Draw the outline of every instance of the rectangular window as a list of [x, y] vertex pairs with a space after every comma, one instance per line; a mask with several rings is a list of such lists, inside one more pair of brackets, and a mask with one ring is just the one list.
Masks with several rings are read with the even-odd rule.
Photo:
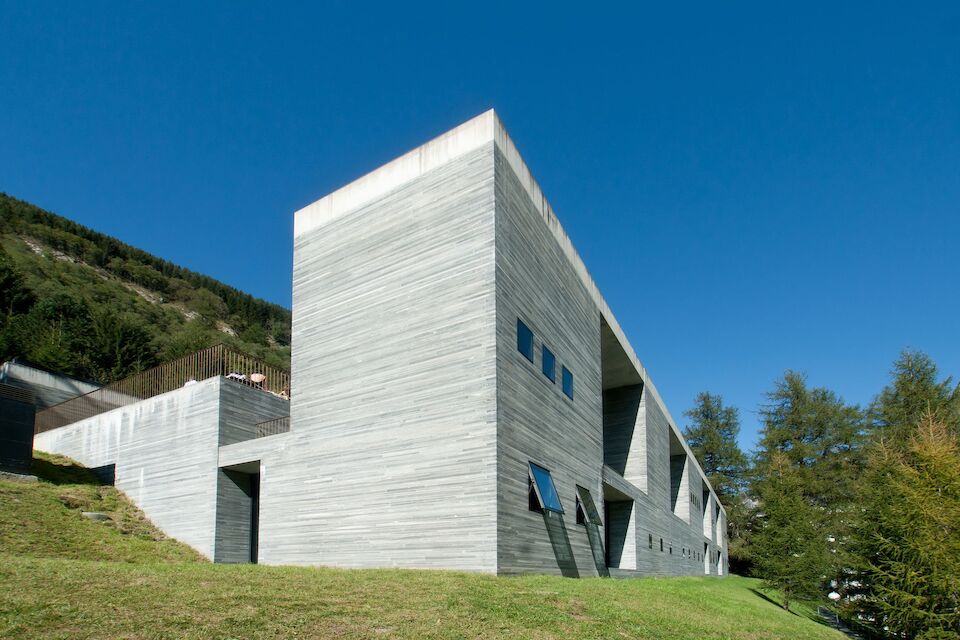
[[529, 462], [529, 477], [536, 495], [537, 501], [541, 509], [552, 511], [563, 514], [564, 512], [550, 471], [532, 462]]
[[574, 398], [573, 379], [573, 374], [564, 366], [562, 369], [562, 385], [563, 393], [568, 396], [571, 400]]
[[652, 534], [648, 534], [648, 548], [652, 550], [653, 548], [653, 538]]
[[523, 321], [517, 318], [517, 345], [518, 351], [524, 355], [530, 362], [534, 362], [534, 349], [533, 332]]
[[550, 349], [546, 345], [542, 345], [542, 373], [553, 383], [555, 383], [556, 377], [556, 360], [554, 355]]
[[577, 524], [585, 524], [589, 522], [595, 525], [602, 526], [602, 520], [590, 493], [588, 489], [577, 485], [576, 489], [577, 493], [577, 503], [578, 507]]
[[660, 547], [660, 551], [663, 552], [664, 548], [663, 539], [661, 538], [659, 539]]

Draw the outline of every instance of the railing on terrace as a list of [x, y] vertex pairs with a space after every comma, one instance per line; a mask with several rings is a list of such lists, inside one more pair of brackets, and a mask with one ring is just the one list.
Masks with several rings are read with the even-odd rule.
[[290, 380], [289, 372], [267, 364], [249, 355], [219, 344], [109, 384], [99, 389], [55, 405], [37, 413], [34, 433], [42, 433], [119, 407], [124, 406], [216, 376], [225, 376], [232, 381], [254, 387], [284, 398], [289, 398]]
[[289, 432], [290, 428], [290, 416], [283, 416], [258, 423], [256, 426], [256, 438], [259, 438], [274, 435]]

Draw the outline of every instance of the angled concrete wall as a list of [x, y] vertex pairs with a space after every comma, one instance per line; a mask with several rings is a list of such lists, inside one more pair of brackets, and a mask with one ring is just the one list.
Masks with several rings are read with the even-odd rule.
[[[598, 506], [602, 503], [600, 471], [603, 462], [602, 405], [600, 358], [600, 315], [589, 295], [540, 216], [511, 166], [498, 149], [496, 156], [497, 238], [497, 341], [498, 563], [500, 573], [548, 573], [589, 576], [597, 574], [585, 526], [575, 524], [576, 485], [589, 489]], [[529, 460], [551, 471], [564, 509], [564, 535], [558, 536], [545, 525], [543, 514], [528, 510], [527, 479]], [[534, 333], [534, 362], [530, 362], [517, 350], [517, 321], [519, 317]], [[543, 344], [556, 356], [555, 382], [551, 382], [542, 372]], [[562, 369], [565, 365], [574, 375], [573, 401], [562, 392]]]

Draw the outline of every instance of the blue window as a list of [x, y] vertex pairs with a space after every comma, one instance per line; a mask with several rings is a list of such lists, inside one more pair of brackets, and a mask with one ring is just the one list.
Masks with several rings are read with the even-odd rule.
[[562, 369], [562, 385], [563, 393], [568, 396], [571, 400], [574, 398], [573, 379], [573, 374], [564, 366]]
[[542, 369], [543, 373], [551, 382], [555, 383], [556, 379], [556, 359], [554, 355], [546, 345], [542, 345]]
[[534, 362], [534, 354], [533, 333], [529, 327], [518, 318], [517, 323], [517, 345], [518, 351], [524, 355], [530, 362]]
[[544, 510], [553, 511], [559, 513], [564, 513], [559, 497], [550, 472], [546, 469], [530, 461], [529, 466], [529, 477], [538, 502], [539, 507]]

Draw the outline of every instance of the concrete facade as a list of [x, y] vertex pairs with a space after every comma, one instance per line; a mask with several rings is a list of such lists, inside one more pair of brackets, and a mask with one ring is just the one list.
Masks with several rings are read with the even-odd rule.
[[[163, 529], [219, 561], [366, 567], [443, 568], [503, 574], [550, 573], [570, 576], [719, 574], [727, 567], [724, 513], [653, 384], [495, 113], [489, 111], [297, 212], [294, 228], [291, 428], [287, 433], [257, 438], [249, 415], [260, 410], [253, 390], [213, 380], [38, 436], [37, 446], [66, 453], [94, 466], [116, 460], [118, 483]], [[531, 479], [532, 464], [547, 471], [556, 489], [556, 506]], [[164, 509], [181, 501], [178, 486], [188, 483], [196, 502], [175, 518]], [[528, 354], [519, 349], [520, 322], [533, 333]]]
[[[349, 566], [402, 566], [586, 576], [605, 573], [666, 575], [718, 573], [727, 560], [723, 529], [709, 523], [719, 503], [633, 350], [499, 120], [491, 110], [299, 211], [295, 217], [292, 432], [297, 442], [276, 465], [310, 478], [310, 466], [323, 469], [323, 480], [310, 500], [294, 498], [299, 515], [324, 532], [309, 539], [325, 548], [323, 552], [297, 549], [292, 525], [278, 525], [277, 534], [292, 541], [271, 560]], [[565, 513], [528, 509], [530, 461], [551, 470]], [[577, 486], [587, 489], [604, 514], [599, 554], [592, 527], [576, 524]], [[517, 348], [518, 319], [534, 332], [532, 362]], [[309, 459], [302, 454], [313, 436], [336, 452]], [[556, 381], [542, 374], [544, 345], [556, 358]], [[562, 366], [574, 374], [574, 399], [562, 392]], [[265, 540], [273, 525], [260, 525]]]
[[[236, 544], [223, 525], [218, 530], [218, 500], [229, 500], [229, 494], [219, 486], [219, 447], [251, 434], [256, 423], [288, 412], [288, 402], [277, 397], [216, 376], [202, 382], [103, 413], [67, 426], [37, 434], [34, 441], [35, 448], [69, 456], [91, 468], [113, 467], [114, 485], [132, 499], [161, 530], [194, 548], [209, 559], [237, 560], [235, 550], [224, 553], [218, 546]], [[231, 520], [221, 512], [220, 520]], [[249, 537], [247, 532], [232, 537]]]

